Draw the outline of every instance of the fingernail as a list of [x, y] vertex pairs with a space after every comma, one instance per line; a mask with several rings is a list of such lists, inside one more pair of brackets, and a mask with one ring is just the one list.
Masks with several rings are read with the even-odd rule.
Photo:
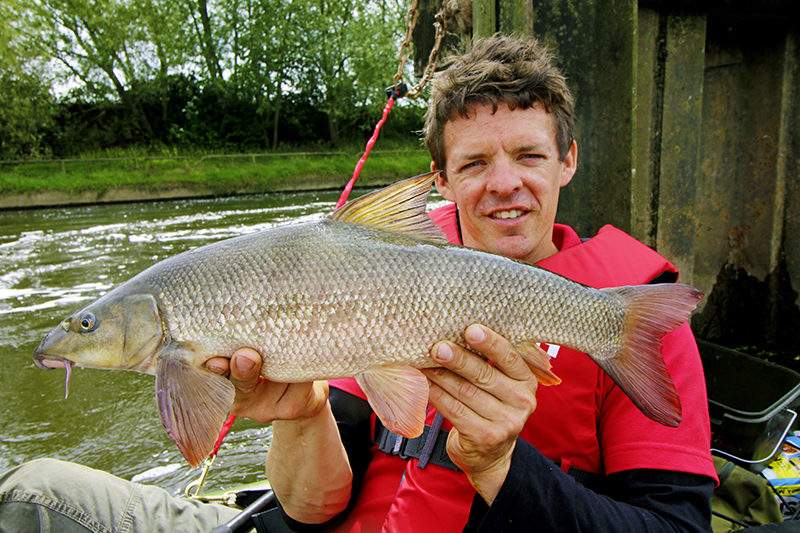
[[255, 363], [251, 360], [246, 357], [237, 357], [236, 364], [238, 370], [242, 373], [248, 373], [254, 369]]
[[470, 325], [467, 329], [465, 333], [468, 342], [473, 343], [480, 343], [486, 339], [486, 335], [483, 329], [479, 326], [475, 325]]
[[447, 343], [442, 343], [438, 348], [436, 352], [436, 356], [437, 360], [444, 362], [450, 362], [453, 358], [453, 352], [451, 347]]
[[212, 372], [221, 375], [225, 374], [226, 370], [222, 368], [215, 365], [216, 364], [212, 364], [210, 365], [206, 365], [206, 368]]

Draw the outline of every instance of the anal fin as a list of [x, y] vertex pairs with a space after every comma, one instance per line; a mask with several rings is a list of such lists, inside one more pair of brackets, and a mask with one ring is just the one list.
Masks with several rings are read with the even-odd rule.
[[189, 363], [192, 359], [182, 352], [192, 349], [179, 344], [172, 347], [167, 354], [158, 357], [156, 372], [156, 397], [160, 418], [168, 434], [178, 447], [182, 455], [191, 466], [196, 467], [211, 452], [234, 399], [235, 389], [230, 381], [209, 371], [200, 368]]
[[383, 366], [373, 368], [356, 375], [356, 380], [364, 392], [371, 406], [386, 428], [407, 438], [415, 438], [423, 433], [429, 389], [427, 378], [417, 369], [410, 367], [397, 367]]

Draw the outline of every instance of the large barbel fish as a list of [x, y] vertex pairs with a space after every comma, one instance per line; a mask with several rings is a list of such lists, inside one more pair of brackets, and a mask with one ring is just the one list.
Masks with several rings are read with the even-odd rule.
[[228, 380], [207, 370], [203, 363], [215, 356], [230, 357], [238, 348], [251, 347], [263, 357], [262, 376], [275, 382], [299, 382], [355, 376], [385, 427], [412, 439], [422, 433], [429, 385], [419, 368], [438, 366], [428, 353], [434, 343], [444, 338], [464, 345], [463, 332], [470, 323], [483, 323], [508, 338], [515, 345], [543, 384], [559, 383], [537, 341], [563, 345], [586, 353], [615, 381], [645, 415], [667, 426], [677, 426], [681, 418], [680, 400], [661, 356], [661, 337], [686, 321], [702, 294], [691, 286], [672, 284], [593, 289], [525, 263], [449, 243], [424, 210], [435, 173], [414, 177], [352, 201], [321, 221], [276, 228], [203, 246], [157, 263], [67, 318], [44, 338], [33, 354], [39, 368], [66, 368], [68, 373], [73, 366], [132, 370], [155, 375], [156, 395], [162, 423], [188, 462], [194, 467], [209, 454], [233, 401], [234, 388]]

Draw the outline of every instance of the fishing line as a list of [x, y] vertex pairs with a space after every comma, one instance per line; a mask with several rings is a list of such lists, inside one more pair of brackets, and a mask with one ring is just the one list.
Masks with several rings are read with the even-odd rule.
[[382, 117], [377, 124], [371, 137], [368, 141], [364, 153], [358, 162], [352, 177], [345, 187], [334, 209], [338, 209], [346, 203], [350, 193], [370, 152], [376, 141], [381, 127], [386, 120], [388, 114], [397, 99], [404, 97], [415, 99], [421, 95], [424, 87], [434, 74], [439, 58], [441, 45], [446, 32], [446, 9], [442, 9], [435, 17], [435, 40], [429, 57], [427, 66], [419, 83], [410, 89], [403, 80], [403, 73], [411, 52], [412, 40], [412, 33], [418, 18], [417, 6], [418, 0], [412, 0], [406, 18], [406, 33], [398, 55], [399, 63], [398, 70], [394, 77], [394, 84], [386, 90], [388, 101], [383, 111]]
[[223, 440], [229, 431], [237, 416], [230, 414], [223, 425], [220, 431], [219, 435], [212, 451], [209, 457], [214, 458], [218, 452]]

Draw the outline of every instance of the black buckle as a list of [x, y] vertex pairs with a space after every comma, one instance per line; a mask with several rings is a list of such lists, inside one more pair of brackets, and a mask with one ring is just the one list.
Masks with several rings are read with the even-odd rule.
[[[432, 427], [426, 425], [422, 435], [414, 439], [408, 439], [392, 432], [385, 428], [378, 419], [375, 428], [374, 441], [381, 452], [390, 455], [395, 455], [405, 460], [412, 458], [420, 459], [427, 437]], [[446, 447], [448, 432], [443, 430], [439, 430], [435, 445], [427, 463], [417, 465], [424, 469], [426, 464], [434, 464], [458, 471], [460, 470], [452, 461], [447, 454]]]
[[381, 423], [376, 424], [375, 437], [375, 442], [381, 452], [391, 455], [396, 455], [405, 460], [406, 460], [410, 457], [404, 453], [409, 439], [392, 432], [385, 428]]

